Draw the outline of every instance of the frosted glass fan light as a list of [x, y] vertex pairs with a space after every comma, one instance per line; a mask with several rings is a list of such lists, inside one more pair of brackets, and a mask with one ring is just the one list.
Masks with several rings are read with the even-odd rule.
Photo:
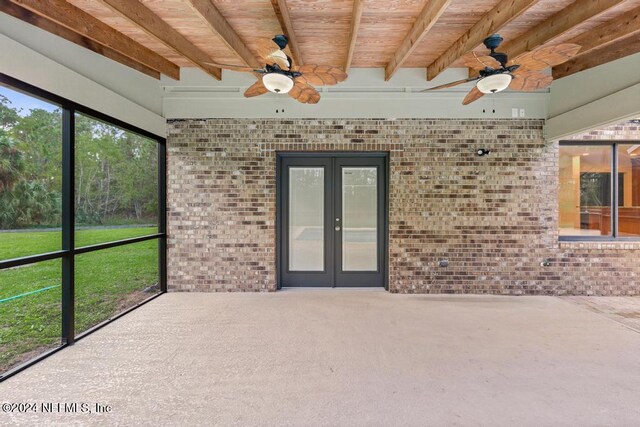
[[294, 84], [293, 80], [289, 77], [283, 74], [277, 73], [267, 73], [262, 78], [264, 86], [270, 91], [276, 93], [288, 93], [292, 89]]
[[505, 73], [500, 74], [496, 74], [485, 77], [481, 79], [477, 82], [476, 87], [484, 94], [501, 92], [507, 88], [511, 82], [512, 78], [511, 74]]

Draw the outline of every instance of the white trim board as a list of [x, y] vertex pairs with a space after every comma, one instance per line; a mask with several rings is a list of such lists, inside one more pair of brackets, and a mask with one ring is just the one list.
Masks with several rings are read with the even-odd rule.
[[513, 118], [513, 110], [524, 110], [524, 118], [543, 119], [547, 117], [548, 92], [527, 93], [504, 92], [500, 94], [487, 96], [467, 106], [461, 105], [462, 100], [473, 84], [469, 84], [446, 90], [419, 94], [422, 89], [467, 77], [467, 69], [449, 69], [431, 82], [426, 82], [424, 69], [401, 69], [391, 81], [384, 82], [384, 69], [351, 69], [350, 79], [336, 86], [320, 88], [322, 99], [317, 105], [301, 104], [285, 95], [268, 94], [248, 99], [243, 97], [244, 90], [255, 82], [255, 77], [246, 73], [224, 71], [222, 81], [216, 81], [197, 69], [182, 69], [182, 76], [179, 82], [163, 78], [164, 94], [163, 112], [167, 119], [202, 118], [448, 118], [475, 118], [480, 119]]

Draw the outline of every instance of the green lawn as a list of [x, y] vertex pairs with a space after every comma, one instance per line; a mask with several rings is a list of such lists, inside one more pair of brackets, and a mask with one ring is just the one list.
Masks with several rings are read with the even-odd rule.
[[[157, 292], [157, 239], [79, 255], [75, 262], [76, 312], [76, 334], [81, 332]], [[0, 372], [51, 347], [59, 345], [61, 332], [61, 317], [60, 310], [61, 290], [59, 286], [48, 290], [0, 303]], [[0, 300], [47, 287], [61, 285], [61, 260], [58, 259], [0, 271]], [[59, 249], [60, 232], [39, 232], [0, 233], [0, 260], [39, 253], [45, 248], [45, 252]], [[84, 230], [76, 235], [76, 246], [81, 246], [155, 233], [155, 228], [120, 228], [116, 229]]]
[[[21, 231], [19, 232], [0, 232], [0, 260], [14, 258], [62, 250], [61, 231], [37, 231], [29, 232]], [[75, 234], [76, 247], [86, 246], [104, 242], [117, 240], [157, 233], [157, 227], [136, 227], [132, 228], [90, 229], [77, 230]]]

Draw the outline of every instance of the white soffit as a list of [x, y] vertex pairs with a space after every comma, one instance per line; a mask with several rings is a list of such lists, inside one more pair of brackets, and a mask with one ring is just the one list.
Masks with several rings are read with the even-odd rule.
[[547, 124], [545, 137], [549, 140], [556, 140], [640, 117], [640, 53], [638, 53], [555, 81], [551, 88], [550, 99], [550, 117]]

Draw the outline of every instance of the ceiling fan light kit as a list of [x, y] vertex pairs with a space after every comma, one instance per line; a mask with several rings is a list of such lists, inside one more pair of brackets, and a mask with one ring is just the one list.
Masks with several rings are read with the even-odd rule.
[[500, 74], [495, 74], [482, 78], [478, 81], [476, 85], [479, 91], [484, 94], [495, 93], [500, 92], [508, 88], [511, 82], [513, 77], [508, 73], [502, 73]]
[[245, 72], [249, 72], [257, 76], [258, 80], [244, 92], [244, 96], [248, 98], [258, 96], [270, 92], [280, 94], [287, 94], [292, 98], [302, 103], [309, 104], [317, 104], [320, 99], [320, 93], [312, 86], [334, 85], [346, 80], [347, 74], [342, 70], [333, 66], [319, 65], [310, 65], [294, 66], [292, 60], [284, 51], [288, 44], [288, 38], [284, 35], [277, 35], [273, 38], [262, 40], [259, 44], [258, 51], [262, 68], [256, 69], [250, 67], [208, 62], [207, 64], [229, 70]]
[[275, 72], [271, 72], [273, 73], [264, 74], [262, 78], [262, 82], [268, 91], [275, 93], [280, 93], [285, 94], [290, 92], [294, 85], [293, 79], [285, 75]]

